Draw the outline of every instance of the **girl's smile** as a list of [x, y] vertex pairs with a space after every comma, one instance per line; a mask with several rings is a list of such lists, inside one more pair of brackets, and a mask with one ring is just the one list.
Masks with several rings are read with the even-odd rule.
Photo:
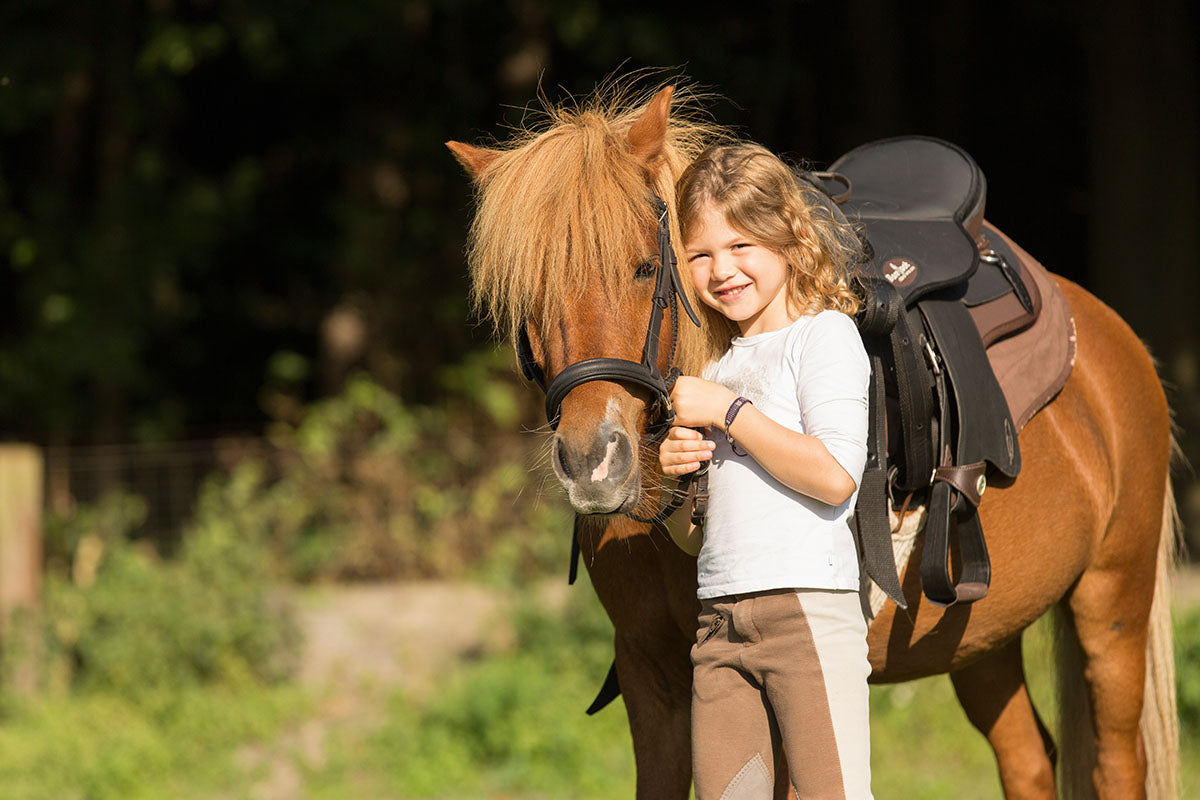
[[780, 329], [793, 321], [787, 302], [788, 265], [782, 256], [750, 239], [730, 225], [723, 211], [709, 201], [703, 208], [698, 228], [686, 244], [686, 255], [694, 285], [702, 301], [736, 323], [744, 337]]

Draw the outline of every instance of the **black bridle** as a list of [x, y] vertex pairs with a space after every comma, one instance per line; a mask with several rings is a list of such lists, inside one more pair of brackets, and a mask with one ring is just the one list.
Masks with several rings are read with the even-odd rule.
[[[667, 205], [658, 195], [653, 195], [653, 204], [658, 217], [657, 230], [659, 257], [649, 325], [640, 362], [610, 357], [591, 358], [571, 364], [558, 373], [547, 386], [543, 369], [534, 358], [526, 326], [521, 326], [517, 343], [518, 357], [523, 375], [546, 392], [546, 415], [551, 428], [556, 429], [561, 415], [561, 403], [571, 390], [584, 383], [600, 380], [637, 385], [650, 390], [653, 404], [645, 436], [650, 444], [657, 443], [664, 437], [675, 417], [669, 394], [680, 372], [674, 363], [679, 331], [678, 305], [682, 305], [689, 318], [698, 328], [701, 323], [683, 290], [671, 241]], [[653, 517], [644, 518], [627, 511], [632, 519], [642, 522], [662, 522], [681, 506], [687, 495], [687, 487], [696, 472], [680, 481], [669, 502], [664, 504]], [[672, 334], [668, 373], [665, 377], [657, 366], [662, 318], [668, 306], [671, 310]]]

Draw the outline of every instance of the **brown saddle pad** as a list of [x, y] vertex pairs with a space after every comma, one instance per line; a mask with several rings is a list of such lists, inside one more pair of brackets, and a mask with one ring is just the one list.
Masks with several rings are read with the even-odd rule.
[[[1029, 420], [1055, 396], [1068, 379], [1074, 362], [1076, 347], [1075, 325], [1069, 305], [1054, 277], [1035, 259], [994, 226], [989, 226], [1017, 254], [1032, 295], [1035, 289], [1041, 304], [1040, 313], [1032, 325], [1014, 334], [998, 339], [987, 346], [987, 356], [1006, 399], [1015, 428], [1019, 432]], [[976, 323], [982, 330], [987, 323], [976, 317]]]

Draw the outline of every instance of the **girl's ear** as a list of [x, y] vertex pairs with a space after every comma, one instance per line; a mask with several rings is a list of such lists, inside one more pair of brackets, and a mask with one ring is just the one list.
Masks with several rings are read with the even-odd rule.
[[478, 180], [485, 169], [500, 155], [500, 151], [478, 148], [468, 144], [455, 141], [448, 141], [444, 143], [459, 162], [474, 179]]
[[674, 90], [674, 86], [668, 86], [660, 90], [650, 102], [643, 113], [630, 127], [627, 138], [632, 154], [644, 168], [649, 169], [651, 165], [662, 153], [665, 141], [671, 101]]

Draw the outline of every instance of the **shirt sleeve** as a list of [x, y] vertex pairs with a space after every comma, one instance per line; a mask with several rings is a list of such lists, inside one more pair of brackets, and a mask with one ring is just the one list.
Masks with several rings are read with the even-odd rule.
[[830, 453], [852, 478], [857, 491], [865, 467], [868, 435], [870, 363], [858, 331], [851, 318], [837, 311], [826, 311], [817, 315], [798, 342], [797, 397], [805, 432], [820, 439]]

